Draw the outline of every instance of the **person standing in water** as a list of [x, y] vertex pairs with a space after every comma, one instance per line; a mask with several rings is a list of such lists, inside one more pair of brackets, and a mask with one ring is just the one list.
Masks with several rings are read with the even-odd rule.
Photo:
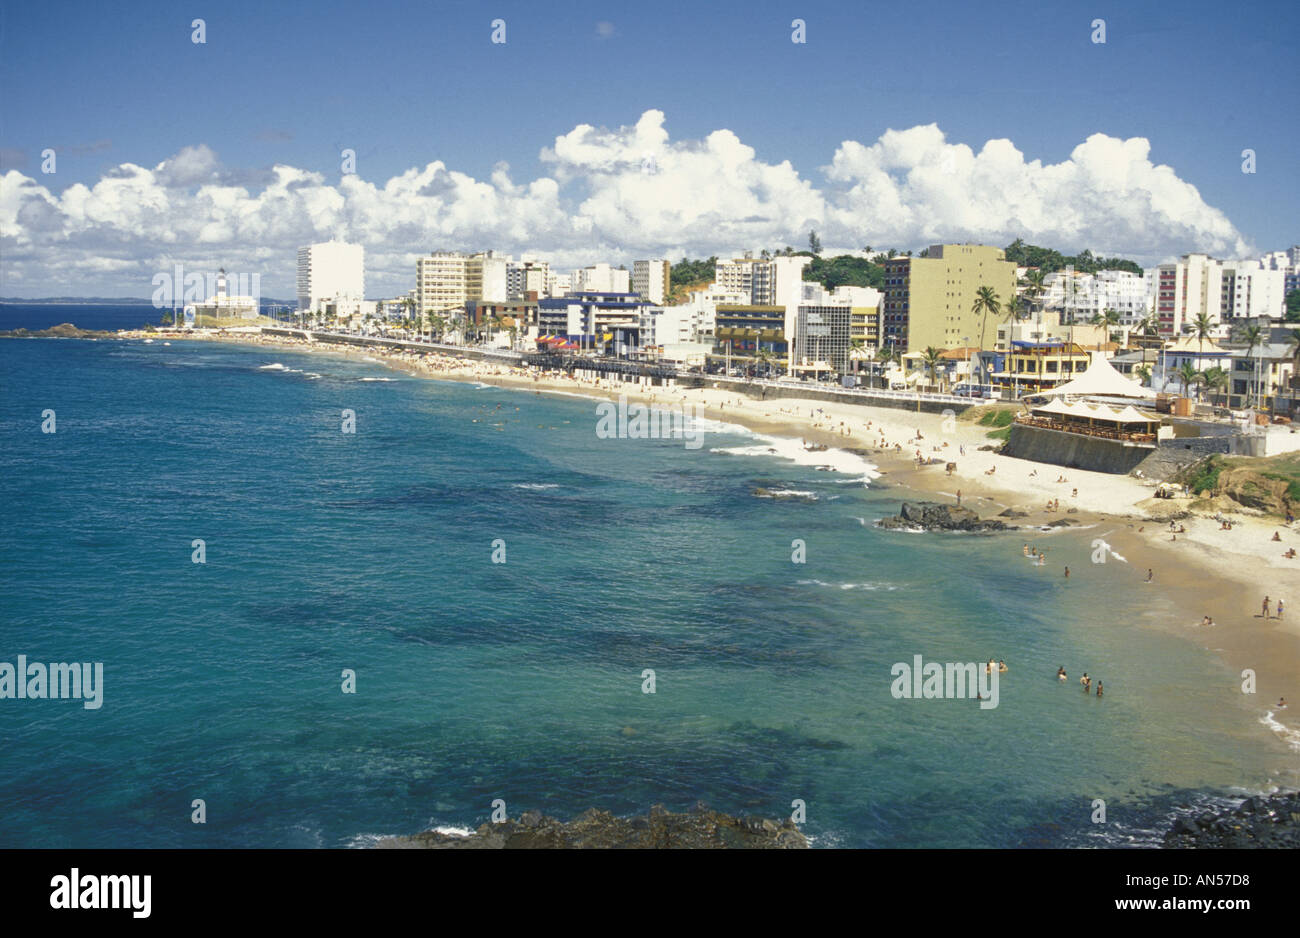
[[1101, 681], [1099, 680], [1097, 684], [1096, 696], [1099, 698], [1103, 696], [1103, 686]]
[[1080, 683], [1086, 692], [1090, 690], [1091, 685], [1091, 681], [1087, 672], [1084, 672], [1080, 679]]
[[1059, 666], [1058, 669], [1057, 676], [1059, 681], [1064, 682], [1067, 680], [1067, 674], [1063, 666]]

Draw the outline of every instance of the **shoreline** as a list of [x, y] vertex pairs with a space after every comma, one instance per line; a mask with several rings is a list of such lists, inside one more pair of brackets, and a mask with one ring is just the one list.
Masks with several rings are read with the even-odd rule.
[[[1234, 514], [1232, 532], [1221, 532], [1214, 520], [1189, 513], [1190, 498], [1151, 502], [1154, 485], [1131, 477], [1069, 469], [1007, 457], [978, 447], [999, 443], [986, 437], [989, 429], [969, 420], [863, 405], [776, 398], [761, 401], [716, 388], [647, 387], [636, 384], [523, 373], [507, 366], [454, 358], [438, 353], [326, 344], [259, 334], [196, 336], [161, 334], [149, 336], [157, 341], [203, 341], [304, 352], [377, 363], [410, 376], [585, 398], [594, 401], [619, 399], [661, 406], [692, 405], [696, 416], [767, 435], [854, 453], [875, 465], [872, 482], [881, 487], [899, 487], [901, 500], [926, 498], [948, 504], [960, 503], [988, 519], [1009, 508], [1027, 514], [1008, 520], [1027, 535], [1065, 517], [1103, 537], [1110, 550], [1124, 559], [1124, 575], [1144, 577], [1147, 568], [1179, 611], [1180, 622], [1171, 622], [1161, 629], [1216, 655], [1232, 671], [1270, 669], [1259, 676], [1258, 722], [1294, 753], [1300, 753], [1300, 718], [1273, 705], [1277, 697], [1300, 700], [1300, 610], [1281, 620], [1259, 616], [1262, 596], [1300, 601], [1286, 594], [1284, 583], [1300, 579], [1300, 560], [1283, 560], [1281, 551], [1300, 537], [1300, 530], [1275, 521]], [[1172, 541], [1166, 518], [1184, 512], [1186, 531]], [[941, 460], [939, 465], [917, 466], [916, 451]], [[1198, 628], [1205, 614], [1215, 620], [1213, 629]], [[1281, 544], [1269, 540], [1274, 530], [1288, 533]], [[1060, 511], [1047, 511], [1049, 498], [1060, 500]], [[950, 477], [942, 463], [958, 463]]]

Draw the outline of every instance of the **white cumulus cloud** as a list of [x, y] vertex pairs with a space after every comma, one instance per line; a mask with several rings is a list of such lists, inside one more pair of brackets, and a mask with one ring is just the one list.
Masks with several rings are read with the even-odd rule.
[[332, 183], [321, 173], [285, 165], [263, 170], [229, 169], [206, 143], [186, 147], [151, 168], [122, 162], [90, 185], [73, 184], [57, 194], [16, 167], [0, 173], [0, 295], [150, 295], [152, 275], [175, 265], [261, 273], [263, 295], [291, 297], [297, 246], [334, 236], [363, 244], [367, 251], [367, 293], [390, 296], [410, 288], [416, 257], [436, 248], [538, 253], [562, 268], [602, 260], [627, 263], [639, 257], [724, 254], [738, 249], [805, 245], [811, 228], [830, 249], [874, 245], [918, 248], [944, 239], [1004, 244], [1017, 237], [1071, 253], [1084, 247], [1150, 262], [1194, 250], [1241, 257], [1254, 249], [1229, 220], [1168, 166], [1152, 163], [1148, 140], [1093, 134], [1059, 164], [1027, 159], [1008, 139], [987, 140], [979, 149], [949, 141], [935, 124], [887, 131], [870, 143], [845, 140], [811, 178], [787, 161], [766, 162], [731, 130], [717, 129], [700, 139], [672, 140], [660, 110], [648, 110], [633, 124], [610, 129], [580, 124], [540, 150], [541, 175], [521, 181], [501, 162], [483, 180], [436, 160], [378, 182], [351, 173]]

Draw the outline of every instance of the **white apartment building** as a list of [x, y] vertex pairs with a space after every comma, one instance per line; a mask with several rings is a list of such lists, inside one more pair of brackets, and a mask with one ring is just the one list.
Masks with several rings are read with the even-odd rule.
[[442, 313], [462, 309], [469, 300], [484, 302], [505, 302], [509, 299], [508, 276], [511, 259], [491, 251], [468, 254], [460, 252], [437, 251], [417, 260], [416, 283], [417, 314], [422, 318], [429, 313]]
[[1273, 268], [1266, 266], [1268, 261], [1279, 255], [1286, 260], [1286, 252], [1276, 252], [1261, 261], [1226, 261], [1222, 263], [1221, 307], [1224, 317], [1233, 319], [1282, 316], [1285, 310], [1285, 294], [1284, 290], [1287, 267]]
[[670, 263], [667, 259], [634, 260], [631, 283], [631, 289], [653, 303], [662, 305], [668, 292], [670, 284]]
[[417, 316], [422, 320], [430, 313], [437, 314], [463, 309], [468, 298], [467, 280], [469, 256], [460, 252], [436, 251], [417, 260], [416, 289]]
[[1155, 279], [1154, 271], [1150, 277], [1121, 270], [1101, 270], [1094, 274], [1079, 273], [1067, 270], [1050, 273], [1044, 279], [1045, 292], [1041, 297], [1043, 308], [1058, 311], [1064, 322], [1088, 323], [1094, 315], [1103, 315], [1108, 308], [1119, 312], [1121, 325], [1132, 327], [1148, 318], [1152, 310], [1150, 292]]
[[811, 258], [804, 256], [754, 258], [751, 252], [745, 252], [743, 257], [725, 261], [719, 260], [715, 266], [715, 286], [718, 293], [741, 294], [746, 305], [775, 305], [785, 307], [785, 334], [793, 337], [804, 284], [802, 270], [811, 262]]
[[561, 297], [572, 291], [573, 287], [573, 279], [572, 274], [561, 274], [551, 271], [546, 280], [546, 287], [547, 295], [551, 297]]
[[1203, 312], [1216, 324], [1222, 322], [1222, 264], [1204, 254], [1194, 253], [1183, 256], [1177, 263], [1160, 265], [1157, 269], [1155, 308], [1160, 332], [1164, 335], [1176, 335], [1186, 333]]
[[572, 287], [573, 292], [610, 293], [631, 293], [631, 279], [630, 272], [621, 268], [611, 268], [608, 263], [601, 262], [573, 272]]
[[466, 270], [466, 286], [467, 300], [497, 303], [507, 302], [508, 297], [508, 268], [511, 258], [507, 255], [500, 255], [490, 250], [472, 255], [467, 261]]
[[297, 255], [297, 300], [299, 310], [318, 310], [327, 302], [343, 301], [349, 304], [364, 299], [364, 246], [332, 240], [299, 248]]
[[535, 293], [539, 299], [563, 294], [554, 293], [552, 286], [553, 276], [548, 262], [525, 256], [520, 261], [507, 263], [507, 300], [524, 300], [529, 292]]

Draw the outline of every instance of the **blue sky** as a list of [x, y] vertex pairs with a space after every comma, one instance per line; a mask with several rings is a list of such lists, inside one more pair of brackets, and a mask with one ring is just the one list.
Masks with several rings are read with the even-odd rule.
[[[846, 139], [870, 146], [885, 132], [936, 123], [947, 141], [980, 150], [988, 139], [1008, 137], [1028, 162], [1059, 163], [1092, 134], [1149, 140], [1151, 163], [1168, 165], [1252, 247], [1271, 251], [1299, 241], [1300, 124], [1293, 115], [1300, 82], [1300, 4], [1262, 2], [1239, 9], [1216, 3], [1017, 3], [835, 4], [806, 2], [688, 3], [335, 3], [13, 3], [0, 1], [0, 171], [18, 170], [57, 197], [77, 182], [92, 187], [122, 163], [152, 168], [189, 147], [210, 147], [227, 182], [252, 184], [275, 163], [321, 174], [328, 186], [340, 182], [340, 149], [355, 149], [358, 175], [376, 185], [433, 161], [482, 181], [504, 160], [516, 185], [556, 173], [538, 154], [577, 126], [629, 127], [655, 108], [672, 142], [701, 141], [716, 130], [729, 129], [766, 166], [788, 160], [799, 177], [822, 192], [838, 187], [821, 172]], [[1152, 255], [1218, 246], [1198, 224], [1166, 219]], [[1137, 251], [1143, 226], [1120, 233], [1081, 224], [1077, 243], [1054, 246]], [[26, 243], [0, 292], [17, 281], [55, 284]], [[916, 229], [869, 229], [879, 246], [920, 247], [928, 240]], [[40, 152], [48, 146], [58, 151], [57, 173], [42, 175]], [[159, 255], [135, 241], [121, 250], [147, 264]], [[491, 20], [506, 20], [506, 44], [490, 44]], [[207, 44], [192, 44], [190, 20], [205, 19]], [[807, 43], [791, 43], [791, 20], [806, 20]], [[1256, 150], [1257, 173], [1240, 172], [1245, 148]], [[537, 248], [581, 253], [577, 244], [551, 245], [539, 233]], [[1091, 42], [1092, 22], [1106, 20], [1106, 44]], [[429, 230], [428, 239], [458, 240], [453, 227]], [[404, 246], [376, 244], [368, 250], [395, 256]], [[589, 192], [581, 189], [565, 208], [575, 212]], [[799, 208], [788, 223], [822, 216]], [[1181, 251], [1168, 228], [1187, 230]], [[694, 246], [696, 239], [685, 237], [662, 248]]]

